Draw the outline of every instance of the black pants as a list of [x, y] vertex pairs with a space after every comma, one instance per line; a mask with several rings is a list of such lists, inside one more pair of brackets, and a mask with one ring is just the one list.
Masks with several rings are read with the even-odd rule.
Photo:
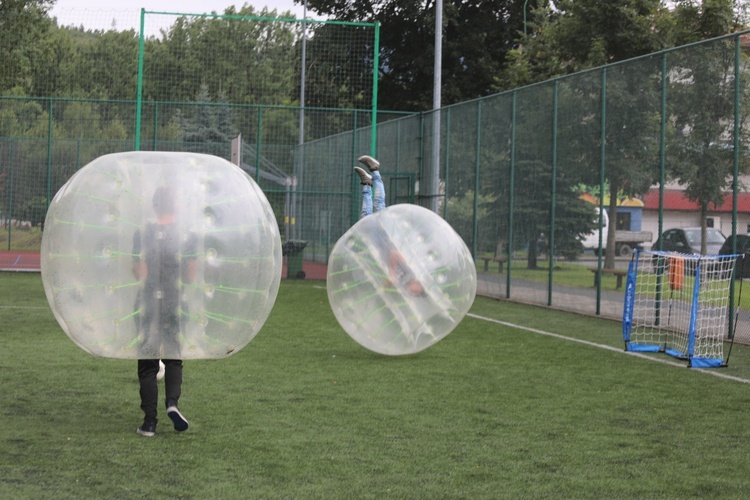
[[[147, 421], [157, 421], [158, 392], [158, 387], [156, 378], [159, 368], [159, 359], [140, 359], [138, 362], [138, 376], [140, 384], [141, 410], [143, 410]], [[177, 405], [181, 392], [183, 366], [181, 360], [171, 360], [166, 359], [162, 360], [165, 365], [165, 377], [164, 375], [166, 397], [165, 398], [166, 406]]]

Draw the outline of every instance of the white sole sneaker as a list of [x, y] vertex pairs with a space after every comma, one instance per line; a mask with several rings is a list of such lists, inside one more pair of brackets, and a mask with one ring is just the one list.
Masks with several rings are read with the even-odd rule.
[[167, 415], [172, 421], [174, 425], [174, 429], [179, 432], [187, 430], [189, 426], [188, 421], [184, 417], [176, 406], [171, 406], [167, 408]]
[[137, 429], [137, 433], [142, 436], [149, 437], [153, 437], [155, 436], [155, 432], [153, 431], [144, 430], [143, 428], [139, 427]]
[[363, 169], [364, 168], [358, 167], [354, 167], [355, 172], [359, 175], [360, 179], [360, 183], [363, 185], [372, 185], [372, 176]]
[[379, 170], [380, 165], [379, 161], [367, 155], [363, 155], [358, 158], [358, 161], [366, 165], [371, 172]]

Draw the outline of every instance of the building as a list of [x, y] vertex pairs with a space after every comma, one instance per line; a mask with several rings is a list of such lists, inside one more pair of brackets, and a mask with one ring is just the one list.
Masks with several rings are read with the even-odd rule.
[[[663, 230], [676, 227], [701, 227], [701, 222], [698, 204], [686, 198], [683, 190], [671, 188], [664, 190], [663, 207]], [[719, 229], [723, 233], [728, 236], [732, 233], [732, 223], [733, 197], [731, 192], [726, 192], [722, 206], [711, 205], [706, 218], [707, 226]], [[658, 188], [652, 188], [643, 198], [642, 229], [653, 233], [656, 237], [659, 232], [659, 209], [660, 193]], [[750, 192], [739, 192], [737, 196], [737, 234], [750, 234]]]

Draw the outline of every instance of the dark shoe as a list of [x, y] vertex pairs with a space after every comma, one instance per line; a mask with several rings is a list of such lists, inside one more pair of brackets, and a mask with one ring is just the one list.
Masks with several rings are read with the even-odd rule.
[[167, 415], [172, 421], [174, 425], [174, 429], [179, 432], [187, 430], [189, 426], [188, 421], [184, 417], [176, 406], [169, 406], [167, 409]]
[[157, 423], [153, 421], [144, 421], [142, 425], [137, 428], [137, 434], [147, 437], [151, 437], [155, 436], [156, 427]]
[[380, 163], [375, 159], [367, 155], [362, 155], [357, 160], [366, 165], [371, 172], [379, 170]]
[[354, 167], [355, 172], [359, 175], [361, 184], [363, 185], [367, 185], [372, 186], [372, 176], [365, 171], [365, 170], [360, 167]]

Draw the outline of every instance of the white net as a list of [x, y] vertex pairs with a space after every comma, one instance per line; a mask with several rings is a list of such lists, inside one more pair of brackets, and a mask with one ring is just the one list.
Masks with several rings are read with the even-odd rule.
[[736, 255], [706, 256], [681, 254], [670, 252], [640, 251], [633, 260], [629, 274], [624, 319], [624, 335], [627, 349], [633, 351], [663, 352], [687, 360], [692, 367], [719, 366], [724, 363], [724, 342], [729, 336], [732, 322], [729, 313], [729, 307]]

